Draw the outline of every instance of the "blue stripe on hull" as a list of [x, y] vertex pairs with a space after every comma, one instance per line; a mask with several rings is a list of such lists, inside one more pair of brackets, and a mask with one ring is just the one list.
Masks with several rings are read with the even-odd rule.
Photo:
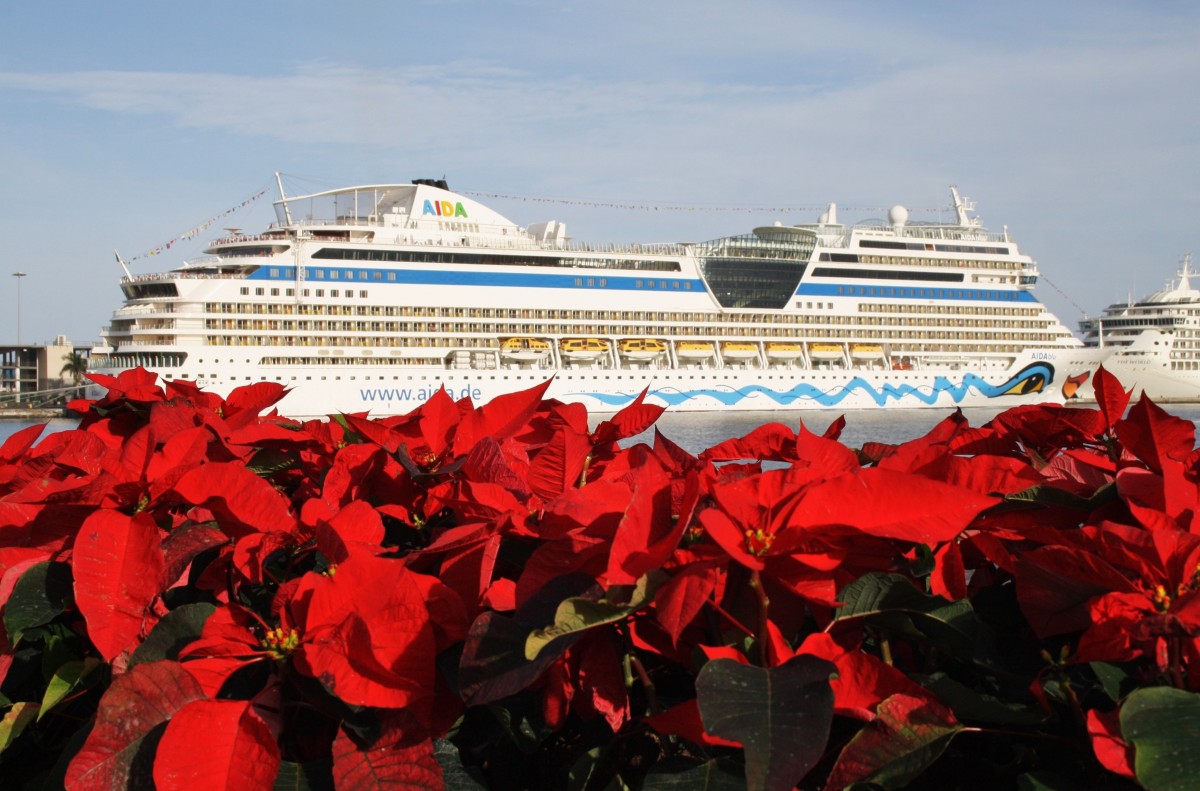
[[[1000, 384], [993, 384], [973, 373], [965, 373], [958, 384], [943, 376], [936, 376], [931, 386], [922, 387], [904, 383], [887, 383], [877, 388], [862, 378], [856, 377], [837, 389], [823, 390], [812, 384], [800, 383], [787, 390], [781, 391], [758, 385], [726, 389], [705, 388], [693, 390], [652, 389], [647, 393], [673, 406], [698, 398], [710, 398], [728, 406], [737, 404], [747, 399], [767, 398], [777, 404], [787, 405], [802, 399], [808, 399], [827, 407], [837, 406], [856, 393], [864, 394], [879, 406], [904, 400], [916, 400], [932, 407], [945, 394], [955, 404], [961, 403], [973, 390], [986, 398], [1041, 392], [1053, 382], [1054, 368], [1047, 363], [1034, 363]], [[569, 395], [590, 397], [610, 406], [618, 407], [632, 402], [637, 394], [613, 394], [582, 391]]]

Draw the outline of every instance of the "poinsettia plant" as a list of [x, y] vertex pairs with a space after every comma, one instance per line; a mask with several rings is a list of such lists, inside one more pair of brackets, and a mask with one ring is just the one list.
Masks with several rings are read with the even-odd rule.
[[545, 386], [476, 404], [440, 393], [400, 418], [337, 413], [322, 421], [289, 421], [272, 410], [287, 391], [269, 383], [240, 388], [225, 398], [139, 370], [93, 378], [108, 394], [71, 405], [84, 416], [76, 429], [41, 437], [43, 426], [19, 431], [0, 446], [0, 771], [6, 787], [127, 788], [775, 789], [910, 788], [1193, 788], [1200, 760], [1191, 743], [1200, 719], [1200, 467], [1192, 424], [1128, 394], [1103, 370], [1096, 377], [1097, 407], [1026, 406], [972, 428], [958, 411], [913, 442], [846, 447], [840, 419], [820, 435], [774, 422], [693, 455], [651, 428], [663, 410], [642, 400], [598, 422], [580, 406], [545, 399]]

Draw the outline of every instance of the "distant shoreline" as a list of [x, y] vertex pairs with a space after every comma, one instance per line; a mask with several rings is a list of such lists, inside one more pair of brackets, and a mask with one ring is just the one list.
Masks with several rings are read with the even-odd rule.
[[75, 413], [61, 407], [53, 408], [0, 409], [0, 420], [22, 420], [46, 418], [61, 418], [78, 417]]

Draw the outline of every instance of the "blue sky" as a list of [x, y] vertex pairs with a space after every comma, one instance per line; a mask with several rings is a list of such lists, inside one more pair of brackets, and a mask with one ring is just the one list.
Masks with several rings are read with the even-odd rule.
[[[937, 220], [956, 183], [992, 231], [1007, 229], [1042, 268], [1040, 295], [1068, 325], [1110, 303], [1156, 289], [1176, 271], [1180, 254], [1200, 251], [1200, 7], [1191, 2], [820, 2], [432, 1], [216, 2], [22, 3], [8, 8], [0, 34], [0, 194], [6, 199], [0, 217], [0, 343], [15, 340], [16, 271], [21, 270], [22, 340], [35, 343], [64, 333], [77, 343], [93, 340], [120, 299], [114, 249], [131, 260], [270, 187], [272, 192], [201, 234], [210, 240], [227, 224], [255, 230], [271, 221], [275, 170], [291, 192], [442, 176], [457, 190], [513, 196], [486, 201], [520, 225], [559, 218], [580, 241], [701, 241], [774, 221], [811, 222], [819, 212], [806, 208], [837, 201], [843, 221], [884, 216], [891, 205], [905, 204], [914, 220]], [[131, 263], [136, 272], [162, 268], [202, 252], [198, 240]], [[602, 208], [588, 203], [630, 204], [641, 209]]]

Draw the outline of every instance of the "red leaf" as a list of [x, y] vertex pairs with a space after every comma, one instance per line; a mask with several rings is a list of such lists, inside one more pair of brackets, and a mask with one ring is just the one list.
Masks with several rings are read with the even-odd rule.
[[1132, 393], [1126, 391], [1116, 377], [1109, 372], [1101, 365], [1097, 369], [1093, 384], [1095, 398], [1100, 411], [1104, 418], [1108, 428], [1110, 429], [1123, 417]]
[[670, 635], [673, 645], [677, 645], [681, 634], [701, 610], [715, 590], [719, 580], [721, 571], [716, 561], [690, 563], [659, 587], [655, 595], [654, 604], [657, 619]]
[[768, 423], [757, 427], [744, 437], [728, 439], [709, 448], [700, 454], [700, 459], [709, 461], [756, 460], [796, 461], [796, 433], [782, 423]]
[[212, 511], [224, 531], [236, 535], [249, 530], [258, 532], [274, 530], [285, 532], [294, 530], [296, 520], [290, 512], [288, 500], [268, 482], [238, 463], [208, 463], [188, 472], [174, 486], [174, 492], [189, 503], [202, 506]]
[[1019, 604], [1034, 632], [1041, 638], [1085, 629], [1091, 622], [1087, 606], [1094, 597], [1111, 591], [1132, 592], [1134, 587], [1122, 574], [1105, 561], [1086, 551], [1063, 546], [1045, 546], [1024, 554], [1018, 562], [1016, 572], [1016, 591]]
[[963, 557], [959, 543], [950, 540], [934, 554], [935, 568], [930, 577], [930, 592], [953, 601], [967, 598], [968, 595]]
[[700, 715], [697, 699], [690, 699], [660, 713], [644, 718], [643, 722], [662, 734], [680, 736], [696, 744], [732, 747], [741, 747], [739, 742], [710, 735], [705, 731]]
[[932, 545], [952, 540], [982, 511], [995, 503], [996, 499], [916, 475], [889, 470], [868, 468], [856, 474], [847, 474], [813, 486], [802, 500], [793, 517], [794, 521], [810, 526], [845, 525], [870, 535]]
[[830, 429], [834, 429], [834, 423], [827, 428], [825, 435], [819, 436], [809, 431], [802, 425], [797, 433], [795, 445], [797, 458], [807, 462], [809, 466], [820, 470], [822, 477], [830, 478], [843, 473], [857, 471], [860, 467], [857, 456], [854, 451], [829, 436]]
[[333, 743], [332, 753], [334, 783], [338, 791], [366, 791], [374, 789], [384, 789], [422, 791], [443, 787], [442, 771], [434, 755], [432, 739], [428, 739], [411, 745], [387, 745], [361, 749], [341, 730]]
[[355, 551], [371, 555], [381, 553], [385, 530], [380, 514], [367, 502], [356, 500], [347, 505], [328, 521], [320, 520], [316, 530], [317, 545], [320, 551], [333, 563], [344, 563]]
[[897, 693], [879, 704], [876, 718], [851, 739], [840, 755], [826, 783], [826, 789], [842, 789], [858, 783], [876, 780], [885, 788], [899, 788], [918, 775], [944, 751], [949, 742], [962, 728], [948, 708], [934, 701]]
[[294, 656], [297, 670], [323, 681], [334, 694], [349, 704], [396, 708], [412, 705], [433, 695], [435, 643], [424, 594], [415, 577], [400, 561], [354, 554], [329, 577], [309, 573], [297, 588], [292, 606], [297, 622], [302, 623], [302, 644]]
[[1143, 398], [1129, 410], [1129, 417], [1116, 425], [1116, 434], [1126, 450], [1134, 454], [1156, 472], [1164, 472], [1170, 462], [1184, 462], [1195, 448], [1195, 424], [1188, 420], [1168, 414], [1148, 399]]
[[578, 669], [580, 690], [587, 694], [592, 709], [603, 716], [615, 734], [630, 719], [630, 704], [624, 681], [621, 658], [614, 645], [611, 632], [589, 636], [576, 650], [578, 654]]
[[531, 462], [528, 474], [528, 484], [531, 491], [543, 499], [549, 501], [578, 484], [592, 447], [591, 441], [587, 436], [568, 426], [562, 426], [554, 434], [549, 443], [542, 448]]
[[456, 456], [468, 452], [482, 437], [489, 436], [497, 440], [505, 439], [521, 429], [541, 404], [543, 396], [553, 380], [549, 379], [542, 384], [523, 391], [499, 396], [464, 416], [458, 426], [453, 443], [453, 451]]
[[46, 427], [46, 424], [36, 424], [20, 430], [9, 436], [0, 447], [0, 463], [9, 464], [28, 451]]
[[147, 607], [161, 591], [165, 566], [161, 549], [158, 529], [147, 513], [131, 517], [112, 510], [94, 511], [84, 522], [76, 538], [73, 561], [74, 587], [77, 604], [87, 623], [89, 636], [103, 658], [109, 662], [130, 645], [142, 630], [148, 616]]
[[128, 673], [116, 677], [100, 701], [95, 724], [80, 750], [69, 764], [64, 782], [68, 791], [109, 791], [115, 789], [151, 787], [151, 766], [139, 756], [146, 738], [154, 739], [156, 729], [187, 704], [205, 698], [198, 684], [176, 661], [160, 661], [137, 665]]
[[[671, 480], [655, 464], [643, 467], [636, 481], [634, 491], [613, 540], [607, 571], [608, 584], [613, 585], [633, 584], [646, 573], [662, 565], [675, 549], [690, 520], [688, 515], [673, 520]], [[694, 504], [698, 496], [698, 477], [694, 475], [688, 478], [690, 492], [687, 500]]]
[[230, 539], [218, 529], [208, 524], [190, 523], [172, 531], [162, 543], [162, 549], [165, 559], [165, 570], [163, 581], [166, 586], [173, 585], [195, 557], [208, 549], [225, 543]]
[[868, 721], [875, 718], [874, 708], [883, 700], [899, 692], [917, 698], [931, 698], [930, 694], [899, 670], [876, 657], [857, 648], [847, 649], [839, 645], [829, 633], [818, 632], [809, 635], [797, 650], [797, 654], [810, 654], [834, 662], [839, 673], [829, 681], [834, 694], [834, 711], [838, 714]]
[[204, 788], [234, 788], [249, 791], [273, 788], [280, 763], [279, 749], [266, 723], [254, 713], [249, 701], [201, 700], [187, 704], [170, 720], [159, 744], [154, 764], [154, 780], [157, 791], [191, 791]]
[[648, 392], [648, 388], [640, 393], [634, 401], [624, 407], [609, 419], [601, 422], [593, 433], [596, 444], [609, 443], [636, 436], [649, 429], [665, 410], [664, 406], [645, 404], [644, 400]]
[[1087, 731], [1092, 740], [1092, 745], [1096, 758], [1105, 768], [1114, 773], [1131, 779], [1135, 778], [1134, 765], [1134, 747], [1121, 737], [1120, 713], [1117, 709], [1105, 714], [1091, 708], [1087, 713]]
[[260, 382], [235, 388], [225, 400], [223, 413], [226, 424], [231, 428], [237, 428], [255, 421], [263, 411], [282, 400], [290, 391], [281, 384], [270, 382]]

